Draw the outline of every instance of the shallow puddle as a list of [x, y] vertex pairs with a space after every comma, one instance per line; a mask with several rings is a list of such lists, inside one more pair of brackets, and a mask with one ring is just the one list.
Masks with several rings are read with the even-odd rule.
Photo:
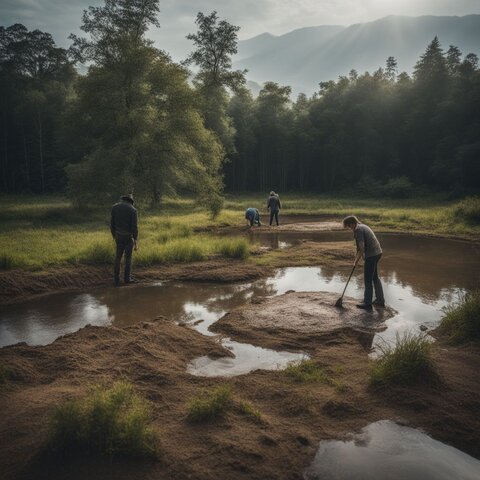
[[[0, 347], [24, 341], [35, 346], [50, 343], [60, 336], [77, 330], [88, 324], [123, 326], [154, 318], [161, 315], [180, 323], [187, 323], [204, 335], [213, 335], [209, 330], [210, 326], [227, 312], [255, 298], [282, 294], [289, 290], [341, 292], [348, 274], [347, 270], [335, 270], [317, 267], [301, 267], [280, 269], [274, 276], [249, 283], [229, 285], [206, 283], [170, 282], [118, 288], [101, 288], [81, 293], [62, 293], [41, 297], [34, 300], [2, 308], [0, 315]], [[466, 242], [396, 235], [379, 235], [385, 253], [380, 265], [380, 274], [384, 285], [387, 302], [399, 313], [387, 322], [387, 329], [372, 339], [373, 345], [383, 340], [393, 341], [396, 334], [412, 330], [418, 331], [421, 325], [431, 328], [435, 327], [441, 318], [442, 308], [464, 291], [477, 285], [480, 268], [480, 252], [478, 246]], [[235, 358], [210, 359], [202, 358], [195, 360], [189, 368], [191, 372], [201, 375], [238, 375], [258, 368], [267, 369], [283, 367], [287, 361], [300, 359], [299, 353], [277, 352], [236, 342], [230, 339], [223, 339], [224, 344], [234, 352]], [[343, 241], [351, 237], [344, 232], [325, 232], [320, 234], [276, 234], [278, 242], [294, 242], [306, 238], [316, 241]], [[362, 271], [353, 276], [346, 295], [360, 298], [363, 290]]]
[[478, 480], [480, 476], [480, 461], [454, 448], [433, 439], [421, 431], [385, 420], [370, 424], [347, 441], [322, 441], [312, 463], [304, 472], [304, 480], [434, 480]]

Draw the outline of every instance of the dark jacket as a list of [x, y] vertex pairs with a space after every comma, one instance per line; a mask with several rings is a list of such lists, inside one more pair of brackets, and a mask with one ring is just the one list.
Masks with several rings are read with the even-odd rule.
[[270, 196], [267, 202], [267, 209], [269, 209], [273, 212], [278, 211], [281, 209], [281, 205], [279, 197], [275, 195], [271, 195], [273, 196]]
[[136, 241], [138, 236], [137, 215], [137, 211], [132, 204], [127, 201], [122, 201], [112, 206], [111, 217], [111, 223], [110, 227], [113, 238], [117, 235], [124, 236], [132, 236]]

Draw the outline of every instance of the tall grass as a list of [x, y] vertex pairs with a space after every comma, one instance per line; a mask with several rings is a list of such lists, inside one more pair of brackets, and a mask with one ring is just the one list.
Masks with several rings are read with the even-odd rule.
[[454, 208], [454, 214], [458, 219], [462, 219], [470, 223], [475, 224], [480, 224], [480, 197], [468, 197], [457, 204]]
[[432, 343], [423, 335], [406, 334], [402, 336], [397, 335], [395, 345], [385, 344], [380, 346], [381, 353], [380, 357], [374, 360], [370, 373], [370, 380], [373, 385], [390, 384], [411, 384], [422, 381], [429, 381], [435, 378], [435, 370], [432, 358]]
[[222, 385], [203, 392], [189, 401], [187, 405], [188, 419], [193, 422], [197, 422], [210, 421], [215, 419], [222, 415], [232, 403], [232, 390], [230, 386], [226, 385]]
[[[111, 244], [109, 231], [109, 207], [102, 206], [95, 210], [78, 211], [65, 198], [51, 196], [0, 196], [2, 206], [0, 214], [0, 251], [4, 258], [0, 258], [0, 269], [30, 268], [30, 269], [46, 268], [73, 262], [94, 264], [110, 262], [113, 255], [113, 244]], [[213, 225], [244, 225], [244, 208], [257, 205], [265, 213], [263, 205], [267, 202], [264, 194], [233, 195], [226, 197], [225, 208], [217, 218], [213, 221], [193, 197], [165, 199], [159, 208], [139, 207], [140, 250], [134, 258], [147, 265], [158, 262], [185, 261], [190, 257], [198, 259], [215, 253], [228, 258], [244, 259], [248, 254], [248, 243], [241, 240], [219, 239], [213, 236], [197, 232]], [[290, 194], [282, 196], [282, 214], [325, 215], [338, 218], [354, 213], [377, 229], [452, 234], [480, 238], [480, 224], [474, 222], [478, 211], [478, 200], [472, 199], [460, 203], [449, 202], [436, 197], [397, 200], [386, 199], [380, 203], [375, 199], [345, 197], [345, 196]], [[186, 248], [191, 243], [168, 246], [171, 242], [197, 240], [199, 248]], [[166, 250], [162, 251], [160, 247], [165, 246]], [[112, 245], [112, 252], [107, 245]]]
[[444, 314], [439, 327], [439, 331], [447, 336], [454, 343], [463, 343], [471, 341], [480, 341], [480, 290], [475, 291], [464, 294], [457, 302], [450, 305], [444, 309]]
[[95, 387], [85, 397], [68, 401], [57, 407], [50, 418], [48, 448], [54, 451], [71, 452], [79, 452], [111, 456], [116, 455], [138, 457], [154, 457], [158, 454], [157, 439], [153, 429], [149, 426], [150, 416], [150, 405], [145, 399], [135, 392], [131, 384], [124, 382], [117, 382], [111, 388]]
[[249, 245], [247, 241], [243, 238], [221, 238], [218, 242], [217, 250], [223, 257], [228, 258], [240, 259], [245, 260], [249, 255]]

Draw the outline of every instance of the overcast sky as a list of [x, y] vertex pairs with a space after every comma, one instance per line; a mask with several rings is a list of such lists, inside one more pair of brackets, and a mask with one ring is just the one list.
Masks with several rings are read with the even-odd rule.
[[[422, 15], [463, 15], [473, 13], [480, 13], [480, 0], [236, 0], [160, 0], [160, 16], [161, 28], [150, 33], [157, 46], [171, 53], [176, 60], [182, 59], [190, 49], [190, 43], [184, 37], [195, 29], [194, 22], [198, 10], [207, 13], [217, 9], [219, 16], [241, 27], [239, 38], [244, 39], [266, 32], [278, 35], [300, 27], [329, 24], [346, 25], [368, 21], [392, 14], [415, 16]], [[97, 0], [0, 0], [0, 24], [6, 26], [17, 22], [25, 24], [29, 29], [37, 28], [52, 33], [57, 43], [63, 46], [68, 46], [68, 33], [79, 31], [82, 11], [90, 5], [98, 5], [104, 2]]]

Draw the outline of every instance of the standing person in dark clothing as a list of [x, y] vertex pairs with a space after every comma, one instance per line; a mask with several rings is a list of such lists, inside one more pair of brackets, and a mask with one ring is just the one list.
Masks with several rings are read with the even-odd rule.
[[[379, 242], [374, 233], [367, 225], [363, 224], [354, 216], [348, 216], [343, 221], [344, 228], [350, 228], [354, 233], [357, 249], [355, 263], [364, 258], [364, 281], [365, 287], [363, 303], [358, 304], [356, 307], [367, 310], [372, 310], [372, 304], [379, 307], [385, 307], [385, 302], [382, 284], [378, 275], [378, 264], [382, 255], [382, 249]], [[373, 292], [374, 288], [376, 299], [372, 303]]]
[[281, 203], [278, 195], [273, 191], [271, 191], [269, 197], [267, 201], [267, 210], [270, 210], [270, 221], [269, 223], [271, 227], [273, 220], [274, 216], [275, 218], [277, 227], [279, 224], [279, 218], [278, 220], [279, 211], [281, 208]]
[[137, 222], [137, 211], [134, 206], [134, 202], [133, 195], [129, 194], [121, 197], [119, 202], [112, 207], [111, 216], [111, 223], [110, 227], [112, 235], [116, 243], [116, 254], [114, 268], [114, 277], [115, 285], [118, 286], [120, 282], [120, 266], [122, 257], [125, 253], [125, 263], [124, 278], [126, 284], [132, 283], [131, 272], [131, 267], [132, 253], [133, 249], [137, 250], [138, 229]]

